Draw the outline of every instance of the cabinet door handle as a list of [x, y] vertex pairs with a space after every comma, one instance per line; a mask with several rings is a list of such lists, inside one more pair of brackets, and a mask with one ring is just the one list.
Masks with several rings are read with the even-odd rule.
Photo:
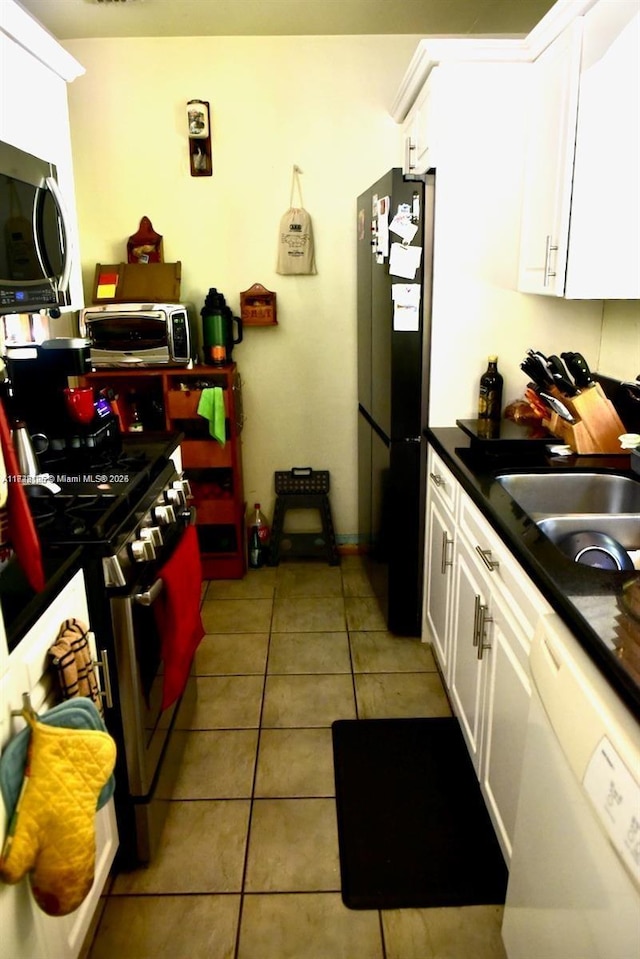
[[449, 545], [453, 546], [453, 540], [449, 540], [447, 532], [443, 530], [442, 537], [441, 569], [441, 575], [446, 575], [446, 568], [453, 565], [452, 560], [447, 560], [447, 549]]
[[492, 572], [499, 567], [499, 561], [491, 559], [491, 550], [487, 549], [482, 549], [478, 544], [475, 549], [478, 554], [489, 571]]
[[415, 165], [412, 161], [412, 153], [415, 152], [416, 147], [411, 137], [405, 137], [405, 170], [409, 172], [414, 169], [415, 169]]
[[558, 246], [551, 243], [552, 239], [551, 235], [547, 235], [545, 245], [545, 256], [544, 265], [543, 284], [545, 287], [549, 285], [549, 279], [556, 276], [556, 272], [551, 270], [550, 266], [551, 252], [555, 252], [558, 250]]
[[492, 618], [487, 615], [488, 607], [487, 605], [480, 604], [478, 611], [478, 631], [477, 654], [478, 660], [482, 660], [484, 651], [491, 648], [491, 644], [485, 641], [485, 629], [486, 623], [493, 622]]
[[479, 640], [479, 626], [480, 618], [481, 596], [476, 593], [474, 601], [474, 620], [472, 641], [473, 647], [478, 646]]
[[99, 653], [100, 659], [92, 664], [101, 670], [104, 688], [100, 695], [104, 700], [106, 708], [113, 708], [113, 701], [110, 672], [109, 669], [108, 650], [102, 648]]
[[440, 487], [444, 485], [444, 480], [440, 475], [436, 473], [430, 472], [429, 476], [436, 487]]

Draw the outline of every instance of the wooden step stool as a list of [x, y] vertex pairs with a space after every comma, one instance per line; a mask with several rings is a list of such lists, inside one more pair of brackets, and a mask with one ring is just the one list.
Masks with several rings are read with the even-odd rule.
[[[329, 471], [315, 471], [310, 468], [293, 468], [289, 471], [275, 471], [276, 501], [271, 536], [271, 544], [269, 565], [277, 566], [285, 550], [287, 556], [313, 558], [321, 555], [332, 565], [338, 565], [340, 561], [333, 527], [331, 509], [328, 496], [330, 481]], [[285, 514], [289, 510], [314, 509], [318, 511], [322, 527], [321, 532], [284, 532]]]

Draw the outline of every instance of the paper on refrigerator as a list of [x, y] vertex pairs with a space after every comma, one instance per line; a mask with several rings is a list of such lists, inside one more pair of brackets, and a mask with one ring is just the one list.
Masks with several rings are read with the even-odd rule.
[[389, 272], [391, 275], [413, 280], [420, 265], [422, 252], [422, 247], [418, 246], [410, 246], [402, 243], [394, 242], [391, 246], [389, 262]]
[[414, 217], [411, 207], [407, 204], [400, 204], [389, 226], [389, 230], [399, 236], [406, 243], [410, 243], [415, 236], [419, 228], [416, 217]]
[[421, 287], [418, 283], [406, 284], [393, 283], [392, 288], [393, 312], [393, 331], [420, 331], [420, 307]]

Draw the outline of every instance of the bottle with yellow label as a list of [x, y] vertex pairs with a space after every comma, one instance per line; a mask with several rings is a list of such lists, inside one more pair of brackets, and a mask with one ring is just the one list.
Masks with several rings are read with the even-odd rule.
[[501, 418], [502, 407], [503, 376], [498, 372], [497, 363], [499, 358], [495, 355], [489, 355], [488, 360], [488, 367], [481, 377], [479, 385], [478, 412], [478, 419], [494, 422], [499, 422]]

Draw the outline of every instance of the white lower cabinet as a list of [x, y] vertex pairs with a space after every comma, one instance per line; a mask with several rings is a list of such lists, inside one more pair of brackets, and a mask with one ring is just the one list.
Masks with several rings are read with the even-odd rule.
[[[27, 877], [15, 885], [0, 884], [0, 901], [1, 955], [11, 959], [75, 959], [79, 956], [118, 848], [118, 835], [113, 798], [97, 813], [95, 823], [96, 853], [94, 883], [87, 897], [73, 913], [62, 917], [51, 917], [42, 912], [33, 898]], [[23, 719], [12, 715], [12, 710], [21, 710], [23, 693], [28, 693], [33, 707], [39, 714], [59, 700], [49, 665], [48, 649], [56, 639], [60, 627], [66, 619], [75, 618], [89, 624], [84, 578], [82, 571], [78, 571], [58, 595], [8, 658], [8, 669], [0, 681], [0, 749], [25, 725]], [[0, 799], [0, 843], [4, 840], [5, 818], [4, 807]], [[96, 649], [90, 634], [93, 658], [96, 659]]]
[[[427, 506], [424, 639], [431, 643], [481, 785], [482, 792], [506, 861], [510, 862], [530, 694], [528, 671], [528, 650], [538, 617], [550, 609], [501, 539], [448, 471], [449, 495], [455, 510], [450, 514], [429, 487]], [[442, 565], [444, 535], [447, 539], [451, 565]]]
[[480, 778], [481, 788], [508, 863], [511, 857], [531, 689], [528, 676], [527, 654], [520, 636], [500, 602], [495, 601], [492, 607], [491, 649], [487, 656], [485, 703], [485, 723]]
[[449, 654], [449, 627], [452, 593], [455, 517], [458, 489], [458, 483], [434, 451], [430, 448], [428, 462], [428, 479], [426, 507], [425, 568], [424, 608], [423, 613], [423, 631], [435, 648], [440, 668], [443, 674], [448, 678]]
[[454, 597], [451, 638], [450, 684], [449, 689], [451, 701], [462, 728], [472, 760], [479, 775], [480, 768], [483, 730], [485, 679], [488, 660], [485, 656], [486, 622], [489, 613], [488, 592], [467, 544], [458, 536], [454, 564]]
[[449, 635], [448, 626], [452, 579], [454, 537], [452, 521], [433, 497], [428, 501], [427, 512], [427, 543], [425, 597], [425, 617], [430, 628], [432, 641], [436, 649], [441, 669], [446, 674], [448, 670], [448, 645]]

